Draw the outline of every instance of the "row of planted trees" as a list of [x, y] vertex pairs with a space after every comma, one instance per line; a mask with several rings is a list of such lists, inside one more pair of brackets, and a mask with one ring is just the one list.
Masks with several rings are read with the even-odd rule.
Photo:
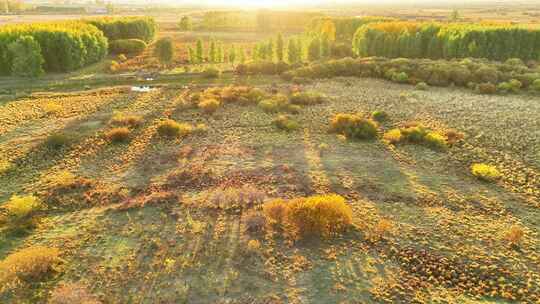
[[152, 19], [146, 18], [131, 17], [127, 18], [109, 18], [62, 22], [40, 23], [4, 26], [0, 30], [0, 75], [10, 75], [35, 77], [47, 72], [62, 72], [71, 71], [102, 60], [108, 54], [109, 41], [134, 38], [149, 41], [153, 40], [156, 30], [156, 26]]
[[292, 37], [286, 41], [281, 34], [278, 34], [276, 38], [260, 42], [252, 49], [251, 58], [254, 61], [270, 61], [287, 62], [292, 64], [307, 61], [315, 61], [331, 57], [336, 54], [336, 43], [331, 35], [302, 36]]
[[246, 53], [244, 48], [239, 48], [233, 44], [227, 49], [221, 41], [216, 41], [215, 39], [211, 39], [207, 44], [208, 48], [206, 52], [204, 49], [205, 45], [201, 39], [198, 39], [194, 48], [191, 46], [188, 47], [188, 58], [189, 62], [194, 64], [206, 62], [213, 63], [232, 62], [230, 63], [239, 62], [244, 62], [246, 59]]
[[199, 38], [194, 46], [188, 46], [188, 61], [195, 64], [204, 62], [211, 63], [220, 63], [224, 62], [235, 63], [243, 63], [247, 61], [269, 61], [297, 63], [307, 60], [311, 61], [321, 59], [330, 56], [331, 48], [331, 41], [328, 39], [316, 37], [312, 39], [303, 37], [295, 37], [285, 40], [280, 33], [275, 38], [260, 42], [249, 48], [237, 46], [233, 44], [226, 47], [222, 42], [212, 39], [206, 44]]
[[372, 23], [360, 27], [354, 35], [353, 48], [356, 55], [364, 57], [371, 56], [378, 56], [392, 58], [404, 57], [409, 58], [450, 59], [471, 57], [502, 61], [511, 58], [519, 58], [523, 60], [540, 60], [540, 30], [507, 24], [492, 24], [434, 23], [393, 21]]

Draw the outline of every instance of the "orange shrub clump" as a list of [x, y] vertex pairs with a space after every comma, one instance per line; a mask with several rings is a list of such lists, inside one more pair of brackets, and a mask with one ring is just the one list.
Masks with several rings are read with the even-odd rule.
[[352, 224], [352, 209], [345, 203], [345, 199], [341, 196], [337, 195], [323, 195], [304, 198], [299, 198], [291, 200], [287, 209], [287, 221], [295, 228], [297, 233], [301, 236], [315, 235], [326, 236], [332, 235], [342, 231]]
[[60, 261], [60, 251], [55, 248], [51, 248], [40, 246], [35, 246], [20, 250], [7, 256], [4, 260], [0, 262], [0, 286], [11, 283], [15, 284], [20, 281], [29, 281], [33, 282], [52, 270]]
[[119, 128], [114, 128], [106, 132], [105, 136], [109, 141], [117, 143], [122, 142], [124, 142], [128, 140], [130, 135], [130, 131], [128, 128], [124, 127], [117, 127]]
[[523, 237], [525, 233], [524, 233], [523, 229], [518, 226], [512, 226], [506, 233], [504, 237], [505, 240], [512, 246], [516, 246], [520, 244]]
[[345, 199], [338, 195], [333, 194], [316, 196], [296, 198], [287, 202], [283, 200], [276, 200], [266, 203], [263, 207], [263, 211], [270, 221], [277, 224], [282, 223], [287, 227], [291, 228], [291, 232], [297, 236], [303, 237], [308, 236], [331, 236], [343, 231], [352, 224], [352, 209], [345, 203]]
[[215, 112], [219, 107], [220, 106], [220, 102], [218, 100], [214, 99], [208, 99], [201, 101], [198, 105], [198, 106], [203, 112], [207, 114], [211, 114]]
[[271, 223], [275, 224], [280, 225], [284, 222], [287, 206], [287, 204], [285, 200], [281, 199], [277, 199], [268, 202], [263, 205], [263, 211], [264, 215], [268, 218]]

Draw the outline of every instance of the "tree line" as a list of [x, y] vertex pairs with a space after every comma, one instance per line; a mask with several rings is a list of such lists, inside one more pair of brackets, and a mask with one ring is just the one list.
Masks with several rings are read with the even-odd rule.
[[146, 41], [151, 41], [155, 35], [156, 27], [154, 21], [149, 18], [127, 17], [129, 18], [108, 18], [62, 22], [39, 23], [3, 26], [0, 30], [0, 74], [32, 77], [36, 77], [46, 72], [65, 72], [75, 70], [89, 64], [95, 63], [103, 59], [108, 53], [109, 40], [134, 38]]
[[313, 18], [323, 17], [321, 13], [312, 12], [260, 10], [255, 13], [248, 11], [208, 11], [203, 16], [200, 28], [206, 30], [247, 30], [257, 31], [280, 30], [278, 31], [304, 30]]
[[394, 22], [372, 23], [360, 27], [354, 35], [353, 44], [353, 50], [357, 56], [378, 56], [392, 58], [402, 57], [407, 58], [417, 58], [446, 59], [471, 57], [502, 61], [511, 58], [519, 58], [523, 60], [535, 60], [540, 59], [540, 30], [503, 24], [475, 24], [451, 23], [447, 24], [437, 23], [409, 22]]
[[[106, 37], [95, 26], [79, 21], [72, 22], [50, 23], [4, 26], [0, 30], [0, 75], [38, 76], [45, 71], [62, 72], [74, 70], [88, 64], [97, 62], [106, 56], [108, 44]], [[27, 66], [28, 62], [33, 64]]]
[[355, 33], [356, 33], [357, 29], [366, 24], [376, 22], [380, 22], [395, 21], [396, 19], [388, 17], [367, 16], [365, 17], [321, 17], [312, 19], [310, 23], [308, 31], [313, 35], [318, 35], [327, 31], [328, 27], [335, 27], [335, 40], [342, 42], [351, 42]]
[[95, 26], [104, 33], [105, 36], [111, 41], [121, 39], [139, 39], [145, 41], [146, 43], [150, 42], [154, 39], [157, 29], [157, 25], [152, 17], [123, 17], [119, 18], [111, 17], [102, 17], [104, 18], [90, 19], [85, 21]]

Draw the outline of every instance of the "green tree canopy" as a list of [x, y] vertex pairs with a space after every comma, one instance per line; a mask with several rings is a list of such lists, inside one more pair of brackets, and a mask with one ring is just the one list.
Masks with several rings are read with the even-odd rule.
[[281, 33], [280, 32], [277, 36], [276, 43], [276, 59], [281, 62], [282, 61], [284, 61], [284, 44], [283, 37]]
[[188, 16], [183, 16], [180, 21], [179, 26], [180, 30], [183, 31], [191, 31], [192, 29], [192, 25], [191, 18]]
[[172, 60], [174, 56], [174, 49], [172, 41], [170, 38], [160, 38], [156, 43], [154, 51], [154, 54], [162, 64], [168, 64], [173, 61]]
[[321, 59], [321, 41], [318, 37], [313, 39], [312, 40], [309, 45], [308, 52], [308, 60], [311, 61], [316, 61]]
[[44, 72], [42, 65], [43, 65], [44, 61], [39, 43], [31, 36], [22, 36], [8, 45], [8, 49], [13, 59], [11, 69], [13, 75], [25, 77], [40, 77]]

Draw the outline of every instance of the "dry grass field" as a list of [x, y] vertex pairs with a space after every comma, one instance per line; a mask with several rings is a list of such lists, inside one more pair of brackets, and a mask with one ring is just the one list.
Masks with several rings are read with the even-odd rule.
[[[4, 168], [0, 176], [0, 198], [7, 201], [13, 193], [34, 193], [43, 198], [44, 208], [38, 213], [34, 229], [22, 232], [3, 229], [0, 240], [0, 257], [18, 248], [41, 246], [59, 248], [61, 260], [46, 279], [17, 285], [0, 293], [1, 303], [44, 302], [59, 284], [74, 282], [105, 303], [491, 303], [512, 302], [537, 303], [540, 299], [539, 140], [540, 106], [538, 96], [483, 96], [455, 89], [414, 90], [412, 86], [393, 84], [380, 80], [339, 78], [306, 85], [299, 89], [324, 93], [329, 99], [321, 104], [302, 107], [293, 117], [301, 127], [286, 133], [271, 124], [277, 114], [266, 113], [258, 107], [225, 102], [211, 116], [187, 105], [190, 95], [206, 87], [195, 85], [178, 88], [164, 86], [148, 93], [130, 92], [126, 86], [67, 93], [39, 93], [3, 103], [0, 107], [0, 153]], [[281, 228], [270, 226], [253, 232], [253, 213], [271, 198], [290, 198], [335, 193], [343, 196], [353, 212], [353, 226], [336, 238], [292, 239]], [[404, 142], [392, 146], [380, 138], [384, 131], [416, 120], [437, 131], [457, 130], [466, 136], [444, 151]], [[351, 140], [327, 132], [330, 118], [337, 113], [370, 113], [376, 110], [387, 112], [388, 118], [380, 125], [378, 139], [365, 141]], [[158, 127], [165, 118], [193, 125], [205, 124], [204, 130], [173, 139], [159, 137]], [[138, 116], [125, 141], [115, 143], [108, 137], [116, 114]], [[478, 179], [468, 169], [474, 161], [495, 165], [503, 176], [493, 184]], [[66, 139], [60, 148], [51, 148], [50, 134], [63, 134]], [[231, 200], [240, 194], [258, 198], [245, 204]], [[269, 93], [277, 88], [265, 84], [259, 88]], [[277, 90], [287, 93], [291, 85], [278, 85]], [[512, 238], [512, 231], [521, 231], [519, 239]]]

